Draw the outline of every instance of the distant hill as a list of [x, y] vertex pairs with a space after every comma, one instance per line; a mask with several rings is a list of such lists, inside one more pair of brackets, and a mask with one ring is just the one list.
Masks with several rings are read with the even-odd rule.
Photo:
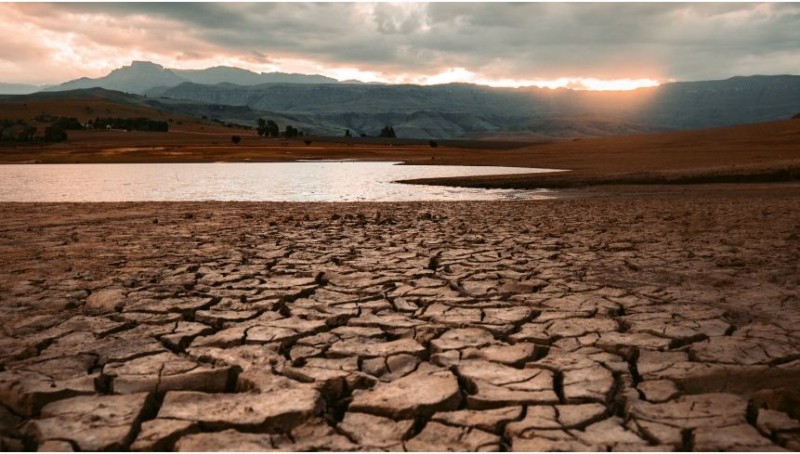
[[293, 74], [276, 72], [270, 73], [258, 73], [238, 68], [231, 67], [220, 66], [201, 70], [171, 70], [176, 74], [191, 82], [209, 85], [224, 83], [239, 85], [256, 85], [270, 83], [294, 83], [315, 84], [338, 83], [336, 79], [318, 75]]
[[36, 85], [24, 84], [4, 83], [0, 83], [0, 95], [17, 95], [28, 94], [36, 92], [41, 90], [47, 87]]
[[374, 135], [390, 123], [402, 138], [512, 138], [563, 139], [717, 127], [785, 119], [800, 111], [800, 76], [791, 75], [734, 77], [725, 80], [672, 83], [629, 91], [587, 91], [530, 87], [522, 88], [501, 88], [459, 83], [429, 86], [376, 84], [353, 81], [340, 82], [320, 75], [261, 73], [223, 66], [199, 70], [173, 70], [153, 63], [138, 61], [95, 79], [83, 78], [45, 89], [50, 92], [98, 87], [148, 97], [137, 102], [157, 103], [163, 108], [198, 117], [203, 115], [223, 121], [254, 125], [259, 117], [274, 117], [317, 135], [342, 135], [347, 128], [353, 133]]
[[[392, 124], [399, 135], [406, 137], [435, 138], [498, 136], [509, 133], [557, 138], [567, 138], [625, 134], [666, 130], [695, 129], [787, 119], [800, 110], [800, 76], [751, 76], [712, 81], [674, 83], [630, 91], [581, 91], [565, 89], [523, 88], [496, 88], [466, 84], [451, 84], [430, 86], [350, 84], [267, 84], [254, 86], [183, 84], [150, 94], [177, 100], [235, 106], [246, 106], [255, 111], [279, 112], [286, 115], [303, 115], [359, 133], [373, 134], [385, 124]], [[332, 133], [329, 128], [320, 124], [319, 132]]]
[[187, 79], [180, 77], [170, 70], [154, 63], [142, 61], [134, 61], [131, 65], [116, 69], [104, 77], [94, 79], [85, 77], [71, 81], [47, 89], [44, 91], [63, 91], [79, 89], [96, 88], [96, 87], [136, 94], [142, 94], [153, 87], [164, 86], [174, 86], [188, 81]]
[[238, 68], [221, 66], [200, 70], [187, 70], [169, 69], [155, 63], [144, 61], [133, 61], [131, 65], [122, 67], [114, 70], [104, 77], [96, 78], [80, 78], [47, 88], [45, 91], [62, 91], [91, 88], [102, 88], [136, 94], [144, 94], [149, 90], [173, 87], [186, 82], [211, 85], [225, 83], [243, 86], [270, 83], [286, 83], [317, 84], [338, 83], [336, 79], [318, 75], [291, 74], [278, 72], [270, 73], [258, 73]]

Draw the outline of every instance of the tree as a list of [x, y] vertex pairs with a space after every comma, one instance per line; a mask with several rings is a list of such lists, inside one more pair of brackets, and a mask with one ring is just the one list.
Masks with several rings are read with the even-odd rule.
[[434, 148], [438, 147], [438, 143], [436, 141], [432, 140], [430, 140], [429, 143], [430, 147]]
[[231, 141], [236, 145], [238, 145], [241, 141], [241, 137], [237, 135], [233, 135], [232, 137], [231, 135]]
[[284, 132], [284, 137], [289, 138], [293, 138], [298, 136], [299, 134], [299, 130], [291, 125], [287, 125]]
[[346, 129], [345, 132], [345, 137], [352, 137], [352, 135], [349, 129]]
[[280, 133], [279, 127], [278, 126], [276, 122], [272, 120], [268, 120], [265, 125], [267, 133], [269, 136], [275, 138], [275, 137], [279, 137]]
[[381, 130], [381, 131], [379, 136], [383, 138], [396, 138], [396, 134], [392, 126], [388, 125]]
[[257, 123], [258, 125], [257, 130], [257, 134], [261, 137], [265, 136], [269, 133], [268, 132], [266, 125], [266, 121], [262, 118], [258, 118]]
[[44, 140], [48, 142], [62, 142], [67, 140], [67, 135], [65, 131], [58, 126], [54, 125], [45, 128], [44, 135]]

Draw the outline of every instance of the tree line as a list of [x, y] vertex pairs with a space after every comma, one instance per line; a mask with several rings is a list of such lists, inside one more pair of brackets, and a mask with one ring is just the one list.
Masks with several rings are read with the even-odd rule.
[[61, 142], [67, 140], [67, 130], [79, 130], [84, 128], [77, 119], [70, 117], [52, 117], [55, 119], [50, 125], [45, 127], [40, 135], [37, 126], [21, 119], [15, 120], [0, 120], [0, 141], [15, 142]]
[[278, 125], [275, 121], [262, 118], [258, 118], [256, 132], [261, 137], [273, 137], [271, 138], [283, 137], [290, 138], [301, 137], [305, 136], [304, 132], [290, 125], [286, 125], [285, 130], [281, 132]]

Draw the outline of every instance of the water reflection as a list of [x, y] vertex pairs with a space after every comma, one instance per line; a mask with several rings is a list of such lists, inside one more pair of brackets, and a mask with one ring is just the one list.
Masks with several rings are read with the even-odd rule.
[[550, 198], [545, 191], [491, 190], [399, 184], [392, 181], [416, 178], [533, 173], [554, 171], [548, 169], [460, 166], [407, 166], [386, 162], [316, 161], [285, 163], [202, 163], [180, 164], [104, 164], [0, 165], [0, 201], [35, 202], [108, 202], [131, 201], [309, 201], [425, 201], [470, 200], [534, 199]]

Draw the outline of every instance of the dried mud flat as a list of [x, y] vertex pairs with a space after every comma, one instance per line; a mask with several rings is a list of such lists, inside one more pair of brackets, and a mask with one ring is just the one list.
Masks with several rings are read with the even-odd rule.
[[484, 203], [320, 204], [246, 203], [0, 204], [0, 447], [6, 450], [507, 450], [800, 450], [800, 302], [799, 298], [800, 192], [795, 186], [734, 191], [708, 190], [530, 202]]

